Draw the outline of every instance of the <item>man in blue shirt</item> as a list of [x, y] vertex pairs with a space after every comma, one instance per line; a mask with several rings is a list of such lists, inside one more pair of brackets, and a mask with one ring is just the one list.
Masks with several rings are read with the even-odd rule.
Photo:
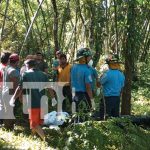
[[95, 103], [93, 98], [91, 86], [92, 80], [91, 73], [89, 69], [88, 64], [91, 59], [91, 53], [89, 49], [87, 48], [82, 48], [77, 51], [77, 58], [78, 64], [73, 65], [72, 69], [71, 70], [71, 83], [72, 89], [74, 93], [73, 93], [74, 99], [76, 103], [76, 108], [78, 113], [79, 109], [79, 104], [84, 101], [88, 110], [92, 108], [94, 109], [95, 107]]
[[119, 64], [118, 59], [114, 57], [115, 58], [111, 57], [113, 58], [107, 59], [106, 63], [107, 62], [109, 66], [109, 70], [107, 71], [101, 76], [100, 81], [101, 84], [103, 88], [103, 93], [105, 102], [106, 112], [106, 117], [118, 117], [119, 115], [120, 101], [120, 97], [122, 90], [122, 89], [124, 85], [125, 78], [123, 74], [119, 69]]

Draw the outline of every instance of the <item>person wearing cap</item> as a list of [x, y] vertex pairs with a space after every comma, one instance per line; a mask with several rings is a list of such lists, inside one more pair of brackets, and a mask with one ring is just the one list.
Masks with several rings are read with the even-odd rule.
[[62, 53], [59, 49], [57, 52], [56, 50], [56, 59], [53, 60], [53, 66], [52, 64], [53, 69], [52, 67], [53, 71], [53, 82], [57, 81], [58, 80], [57, 76], [58, 78], [58, 70], [59, 62], [59, 58]]
[[105, 104], [105, 108], [104, 108], [106, 113], [106, 117], [119, 117], [120, 107], [120, 98], [121, 94], [124, 84], [125, 78], [124, 74], [120, 71], [120, 63], [117, 55], [111, 55], [113, 56], [109, 56], [106, 60], [107, 65], [108, 63], [109, 68], [108, 70], [104, 72], [104, 73], [100, 78], [100, 83], [102, 86], [104, 98]]
[[41, 52], [37, 52], [36, 55], [37, 69], [41, 71], [46, 73], [47, 75], [48, 73], [48, 64], [44, 61], [43, 54]]
[[86, 105], [85, 112], [89, 112], [89, 110], [94, 109], [95, 109], [95, 103], [93, 97], [91, 86], [92, 80], [91, 73], [89, 69], [88, 64], [90, 62], [91, 58], [91, 53], [89, 49], [87, 48], [82, 48], [77, 51], [76, 60], [78, 63], [73, 65], [73, 67], [71, 69], [71, 81], [72, 93], [74, 97], [73, 100], [75, 101], [76, 105], [76, 111], [79, 112], [80, 103], [84, 102]]
[[[19, 83], [20, 77], [19, 71], [16, 69], [18, 66], [19, 61], [19, 57], [18, 54], [12, 53], [14, 54], [11, 54], [9, 58], [9, 62], [8, 66], [3, 69], [3, 85], [2, 94], [2, 98], [4, 105], [5, 110], [4, 110], [5, 112], [4, 117], [5, 115], [4, 123], [5, 127], [11, 129], [13, 129], [14, 123], [14, 119], [12, 119], [13, 115], [12, 117], [12, 111], [9, 110], [14, 110], [9, 104], [9, 99], [10, 101], [9, 97], [10, 99], [9, 95], [13, 95]], [[12, 83], [12, 88], [10, 87], [10, 83]]]
[[[44, 89], [47, 88], [52, 98], [52, 100], [56, 101], [54, 97], [54, 95], [53, 91], [49, 88], [46, 87], [49, 81], [48, 78], [48, 76], [44, 73], [36, 68], [36, 61], [32, 59], [28, 59], [26, 62], [27, 68], [28, 70], [25, 72], [24, 73], [21, 78], [20, 83], [14, 94], [11, 99], [10, 102], [11, 105], [14, 106], [14, 101], [15, 101], [17, 97], [19, 97], [23, 90], [24, 90], [28, 91], [30, 89], [31, 94], [31, 100], [30, 98], [27, 94], [26, 97], [28, 104], [28, 109], [30, 126], [32, 133], [36, 133], [44, 140], [45, 140], [45, 136], [44, 132], [41, 127], [41, 126], [43, 123], [43, 117], [41, 113], [43, 113], [44, 110], [42, 108], [42, 98], [45, 94]], [[25, 89], [23, 89], [23, 85], [25, 82], [33, 84], [32, 83], [39, 83], [37, 84], [42, 88], [40, 89], [37, 87], [31, 89], [30, 88], [30, 85], [24, 85]], [[40, 83], [41, 81], [41, 84], [39, 84]]]
[[[58, 73], [57, 81], [61, 83], [58, 83], [58, 85], [63, 86], [63, 94], [65, 98], [67, 98], [69, 101], [70, 107], [72, 103], [72, 95], [70, 85], [70, 78], [71, 66], [67, 61], [67, 56], [64, 54], [60, 54], [59, 60]], [[63, 102], [62, 108], [63, 106], [63, 111], [69, 112], [69, 109], [68, 111], [67, 106], [66, 99]]]

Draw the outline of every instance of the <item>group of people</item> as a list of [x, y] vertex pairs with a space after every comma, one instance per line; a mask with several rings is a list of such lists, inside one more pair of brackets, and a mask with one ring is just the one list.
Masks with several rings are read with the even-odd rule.
[[[71, 114], [70, 109], [69, 111], [67, 105], [72, 106], [73, 102], [75, 105], [76, 112], [80, 112], [80, 111], [84, 105], [83, 111], [85, 113], [96, 109], [94, 97], [96, 88], [102, 87], [103, 91], [103, 97], [105, 104], [105, 112], [108, 117], [119, 117], [120, 97], [124, 84], [125, 78], [123, 74], [119, 69], [120, 65], [118, 59], [113, 56], [109, 57], [106, 61], [109, 67], [99, 78], [97, 71], [93, 66], [92, 53], [89, 48], [82, 48], [77, 51], [76, 58], [74, 61], [74, 64], [70, 64], [67, 60], [67, 56], [60, 51], [56, 51], [56, 58], [53, 62], [53, 66], [52, 70], [53, 74], [53, 82], [58, 82], [58, 86], [62, 86], [62, 93], [65, 98], [62, 103], [62, 109], [58, 111], [65, 111]], [[14, 120], [12, 114], [17, 98], [23, 103], [21, 96], [25, 93], [29, 93], [27, 95], [31, 92], [31, 98], [27, 97], [27, 103], [31, 103], [28, 108], [30, 127], [33, 133], [37, 133], [44, 141], [45, 135], [41, 127], [43, 123], [43, 118], [41, 118], [42, 111], [41, 106], [41, 99], [45, 92], [44, 90], [40, 91], [38, 88], [29, 90], [30, 89], [24, 89], [23, 83], [28, 82], [38, 82], [45, 83], [44, 88], [47, 89], [50, 94], [53, 106], [58, 102], [57, 93], [51, 88], [45, 84], [49, 82], [48, 69], [49, 69], [48, 65], [44, 60], [42, 53], [36, 53], [36, 55], [28, 55], [21, 69], [18, 69], [19, 60], [19, 56], [15, 53], [11, 54], [7, 52], [3, 52], [1, 56], [0, 73], [0, 88], [1, 92], [0, 103], [0, 120], [10, 128], [13, 128]], [[11, 89], [9, 82], [13, 82]], [[10, 120], [10, 115], [12, 117]]]

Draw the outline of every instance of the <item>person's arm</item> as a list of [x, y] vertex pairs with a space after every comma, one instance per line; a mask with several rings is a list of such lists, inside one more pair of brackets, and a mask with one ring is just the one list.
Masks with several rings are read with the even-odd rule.
[[15, 91], [14, 96], [13, 94], [14, 99], [16, 99], [20, 96], [21, 96], [23, 90], [22, 89], [20, 86], [18, 86]]
[[97, 70], [94, 68], [94, 76], [96, 80], [96, 84], [97, 88], [100, 88], [100, 82], [99, 82]]
[[14, 71], [9, 72], [9, 77], [10, 83], [11, 81], [13, 83], [13, 87], [12, 92], [14, 93], [18, 86], [19, 82], [20, 75], [19, 72], [15, 71], [17, 70], [12, 70]]
[[85, 81], [86, 91], [88, 95], [89, 96], [91, 101], [92, 109], [95, 110], [95, 102], [93, 96], [91, 85], [92, 81], [91, 72], [89, 71], [87, 71], [85, 75]]
[[14, 93], [18, 86], [18, 81], [17, 77], [12, 77], [11, 79], [10, 77], [10, 82], [14, 83], [13, 84], [13, 93]]
[[107, 73], [104, 73], [100, 78], [100, 84], [102, 85], [106, 83], [107, 81], [108, 76]]
[[22, 94], [22, 89], [19, 85], [16, 89], [14, 94], [10, 100], [9, 104], [13, 107], [16, 105], [14, 104], [16, 99]]
[[[16, 87], [15, 91], [10, 101], [10, 104], [12, 104], [13, 107], [15, 100], [22, 95], [23, 89], [22, 89], [23, 82], [25, 81], [25, 74], [24, 74], [20, 77], [20, 82], [18, 83], [18, 80], [17, 80], [17, 87]], [[15, 80], [14, 81], [15, 81]], [[15, 83], [16, 84], [16, 83]], [[16, 86], [16, 85], [15, 86]]]
[[93, 99], [93, 96], [91, 88], [91, 84], [90, 83], [86, 83], [86, 92], [87, 92], [89, 97], [91, 98], [89, 99]]

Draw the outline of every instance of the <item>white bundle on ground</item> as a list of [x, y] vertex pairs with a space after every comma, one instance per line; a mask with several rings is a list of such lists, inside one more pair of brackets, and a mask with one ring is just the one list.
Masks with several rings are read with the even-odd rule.
[[55, 125], [56, 126], [63, 125], [64, 122], [69, 118], [69, 114], [66, 112], [59, 112], [59, 113], [55, 111], [53, 111], [49, 113], [44, 116], [44, 124], [47, 125]]

